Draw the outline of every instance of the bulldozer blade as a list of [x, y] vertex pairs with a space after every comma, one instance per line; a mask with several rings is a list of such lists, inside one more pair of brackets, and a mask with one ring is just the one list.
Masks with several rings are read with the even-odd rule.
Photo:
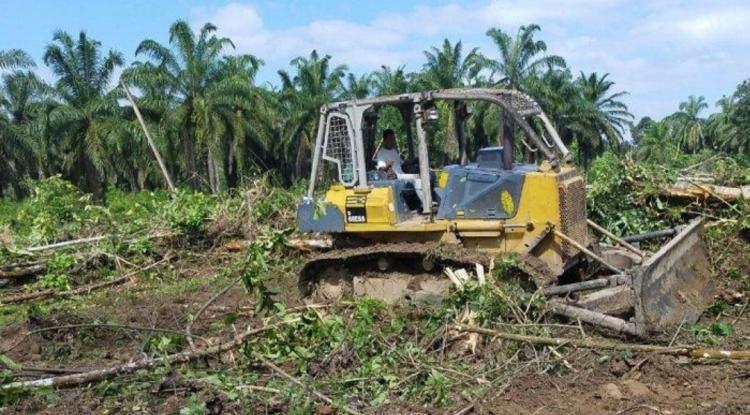
[[702, 238], [703, 232], [703, 219], [695, 219], [642, 265], [635, 269], [633, 284], [636, 332], [641, 336], [670, 330], [684, 323], [689, 324], [695, 323], [712, 299], [715, 286], [710, 274], [706, 246]]

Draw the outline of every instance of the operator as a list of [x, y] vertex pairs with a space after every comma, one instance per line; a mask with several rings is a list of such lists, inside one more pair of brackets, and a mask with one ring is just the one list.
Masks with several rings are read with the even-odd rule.
[[383, 133], [383, 139], [382, 144], [375, 156], [375, 160], [377, 164], [377, 168], [380, 170], [387, 171], [390, 169], [397, 174], [403, 174], [401, 157], [395, 145], [396, 145], [395, 132], [391, 129], [386, 129]]

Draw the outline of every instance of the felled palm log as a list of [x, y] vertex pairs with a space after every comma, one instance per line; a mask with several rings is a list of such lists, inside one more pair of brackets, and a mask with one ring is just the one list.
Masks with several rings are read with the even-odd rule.
[[690, 198], [696, 198], [700, 200], [705, 200], [712, 197], [722, 199], [729, 202], [739, 200], [750, 200], [750, 185], [736, 187], [722, 186], [711, 183], [698, 181], [691, 178], [678, 178], [677, 182], [661, 191], [664, 196]]

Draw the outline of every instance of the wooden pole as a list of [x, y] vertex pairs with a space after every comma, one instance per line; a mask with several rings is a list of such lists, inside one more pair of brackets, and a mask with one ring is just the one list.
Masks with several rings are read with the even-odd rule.
[[616, 274], [611, 276], [575, 283], [553, 286], [542, 289], [542, 293], [547, 296], [554, 295], [566, 294], [579, 291], [615, 286], [631, 282], [631, 279], [626, 275]]
[[613, 266], [597, 255], [595, 253], [576, 241], [563, 233], [555, 229], [553, 229], [554, 234], [565, 241], [569, 243], [579, 250], [583, 252], [590, 257], [595, 260], [599, 262], [607, 268], [617, 274], [622, 274], [623, 270]]
[[155, 157], [170, 191], [172, 192], [176, 191], [174, 184], [170, 175], [153, 140], [138, 108], [128, 88], [122, 79], [120, 79], [120, 83], [124, 90], [127, 98], [133, 108], [138, 121], [142, 128], [147, 139], [149, 145]]
[[639, 335], [636, 325], [630, 322], [598, 312], [565, 304], [555, 301], [550, 301], [548, 304], [553, 312], [567, 317], [614, 330], [620, 332], [636, 336]]
[[634, 246], [630, 244], [621, 238], [615, 235], [610, 232], [605, 228], [601, 226], [589, 219], [587, 219], [587, 223], [594, 229], [598, 231], [611, 239], [615, 242], [619, 244], [626, 249], [634, 253], [644, 259], [644, 253]]

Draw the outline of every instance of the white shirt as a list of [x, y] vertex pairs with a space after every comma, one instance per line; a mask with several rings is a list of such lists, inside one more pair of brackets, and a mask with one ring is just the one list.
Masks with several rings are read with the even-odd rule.
[[397, 174], [403, 174], [401, 158], [399, 152], [394, 148], [389, 150], [382, 146], [377, 153], [375, 157], [376, 163], [381, 161], [386, 162], [393, 161], [392, 167], [393, 171]]

